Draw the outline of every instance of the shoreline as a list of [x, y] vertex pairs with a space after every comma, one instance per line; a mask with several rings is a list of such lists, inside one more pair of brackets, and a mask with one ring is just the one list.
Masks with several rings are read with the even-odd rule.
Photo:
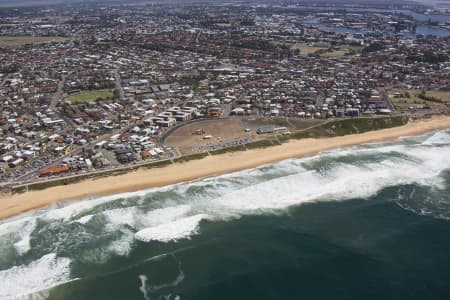
[[139, 169], [125, 174], [94, 179], [87, 179], [76, 183], [48, 188], [43, 190], [26, 192], [21, 194], [5, 195], [0, 196], [0, 220], [15, 216], [28, 211], [46, 206], [52, 203], [71, 200], [80, 200], [121, 193], [137, 191], [150, 188], [159, 187], [245, 170], [293, 158], [298, 158], [315, 155], [320, 152], [343, 147], [347, 147], [377, 142], [385, 142], [395, 140], [402, 137], [415, 136], [438, 130], [450, 129], [450, 116], [436, 116], [429, 119], [425, 119], [414, 121], [402, 126], [357, 134], [317, 139], [308, 138], [297, 140], [292, 140], [283, 144], [260, 149], [253, 149], [240, 152], [227, 153], [179, 163], [153, 169]]

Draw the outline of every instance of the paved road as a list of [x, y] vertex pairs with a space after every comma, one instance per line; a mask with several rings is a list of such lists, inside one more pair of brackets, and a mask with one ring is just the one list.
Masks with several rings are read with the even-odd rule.
[[384, 88], [380, 88], [379, 91], [380, 95], [383, 99], [385, 103], [388, 108], [389, 109], [394, 113], [396, 111], [395, 108], [392, 103], [389, 99], [389, 98]]
[[63, 90], [64, 84], [66, 77], [65, 75], [62, 75], [62, 79], [58, 81], [58, 85], [57, 92], [52, 96], [49, 108], [54, 109], [58, 103], [58, 102], [62, 100]]
[[[0, 184], [0, 187], [5, 186], [17, 186], [35, 183], [50, 182], [52, 181], [70, 178], [75, 178], [81, 176], [106, 173], [114, 171], [130, 169], [136, 167], [146, 165], [152, 163], [152, 162], [147, 160], [124, 165], [114, 166], [88, 172], [73, 174], [65, 176], [49, 178], [50, 179], [37, 179], [39, 174], [39, 170], [33, 171], [25, 175], [30, 175], [33, 173], [34, 177], [26, 176], [28, 177], [21, 176], [21, 180], [16, 180], [13, 182]], [[91, 147], [99, 141], [93, 141], [88, 144], [81, 146], [76, 150], [68, 155], [59, 158], [51, 165], [56, 165], [60, 163], [67, 156], [79, 154], [82, 150], [83, 147]], [[182, 155], [177, 150], [172, 148], [168, 149], [166, 148], [169, 154], [169, 158], [158, 160], [153, 162], [158, 162], [170, 160], [180, 157]]]
[[[78, 155], [82, 153], [84, 148], [85, 150], [89, 149], [93, 149], [97, 143], [107, 140], [113, 135], [118, 134], [122, 134], [130, 130], [137, 125], [133, 123], [118, 130], [116, 130], [109, 134], [104, 135], [102, 138], [91, 141], [84, 145], [77, 145], [73, 144], [72, 146], [74, 150], [66, 155], [59, 157], [54, 160], [49, 164], [45, 166], [45, 168], [61, 164], [63, 159], [74, 155]], [[31, 180], [35, 178], [39, 177], [41, 168], [36, 168], [38, 169], [33, 169], [20, 176], [15, 178], [14, 182]], [[174, 152], [169, 150], [171, 157], [178, 155]], [[121, 166], [119, 169], [123, 167]]]
[[228, 117], [230, 114], [232, 106], [231, 104], [224, 104], [224, 108], [222, 113], [222, 117]]
[[7, 80], [10, 79], [10, 75], [6, 75], [2, 81], [1, 86], [4, 86]]
[[124, 92], [121, 84], [121, 80], [120, 75], [118, 71], [118, 69], [114, 69], [115, 83], [116, 88], [119, 92], [119, 96], [120, 100], [123, 100], [124, 98]]
[[321, 93], [317, 96], [316, 101], [316, 108], [322, 108], [323, 105], [325, 101], [325, 95], [322, 93]]
[[[83, 149], [91, 149], [95, 147], [95, 144], [101, 141], [106, 140], [113, 134], [122, 134], [131, 129], [136, 124], [130, 124], [123, 128], [105, 136], [104, 138], [92, 141], [84, 145], [71, 145], [75, 149], [68, 154], [60, 157], [56, 159], [50, 164], [45, 167], [54, 166], [60, 164], [64, 158], [80, 154], [82, 153]], [[53, 96], [51, 101], [50, 108], [54, 108], [62, 97], [64, 84], [65, 80], [65, 76], [63, 76], [61, 81], [59, 81], [58, 86], [58, 90]], [[16, 178], [16, 180], [25, 181], [30, 180], [39, 176], [39, 172], [41, 168], [37, 169], [33, 169], [20, 176]], [[120, 80], [120, 76], [117, 69], [114, 70], [116, 86], [119, 92], [120, 97], [122, 100], [124, 95]], [[72, 128], [77, 127], [70, 118], [64, 118], [68, 126]]]

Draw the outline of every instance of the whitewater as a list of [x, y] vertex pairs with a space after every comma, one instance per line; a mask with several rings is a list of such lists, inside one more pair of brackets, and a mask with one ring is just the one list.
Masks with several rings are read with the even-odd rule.
[[[419, 215], [446, 220], [450, 218], [450, 204], [445, 195], [448, 187], [445, 178], [450, 168], [450, 130], [430, 133], [419, 137], [405, 138], [395, 142], [371, 144], [323, 152], [312, 157], [290, 160], [230, 174], [163, 187], [128, 193], [56, 204], [15, 217], [0, 222], [0, 299], [45, 299], [52, 288], [83, 278], [82, 272], [74, 271], [74, 265], [88, 266], [102, 264], [118, 258], [126, 259], [138, 246], [155, 247], [162, 244], [175, 243], [201, 235], [203, 227], [218, 222], [232, 222], [245, 216], [266, 215], [282, 215], [288, 213], [289, 208], [307, 203], [316, 203], [370, 197], [389, 187], [400, 186], [396, 203], [399, 207]], [[144, 299], [150, 298], [145, 291], [146, 277], [142, 274], [139, 278]], [[417, 187], [428, 187], [426, 196]], [[180, 266], [179, 274], [183, 274]]]

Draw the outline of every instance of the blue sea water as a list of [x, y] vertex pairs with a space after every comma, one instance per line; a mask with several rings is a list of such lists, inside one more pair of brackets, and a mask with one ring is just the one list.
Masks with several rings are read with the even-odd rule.
[[420, 137], [406, 138], [393, 142], [338, 149], [307, 158], [295, 159], [240, 172], [161, 188], [55, 205], [0, 222], [0, 299], [277, 299], [447, 299], [450, 292], [450, 167], [450, 131], [438, 131]]

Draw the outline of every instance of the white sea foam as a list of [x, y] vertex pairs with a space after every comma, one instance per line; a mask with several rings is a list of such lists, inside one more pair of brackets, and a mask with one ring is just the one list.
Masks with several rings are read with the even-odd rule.
[[[441, 171], [450, 166], [450, 157], [444, 154], [450, 150], [445, 148], [427, 149], [419, 145], [407, 146], [400, 144], [387, 144], [376, 148], [368, 148], [360, 147], [329, 151], [314, 157], [285, 161], [277, 164], [203, 180], [173, 186], [165, 191], [175, 191], [179, 196], [189, 192], [190, 196], [182, 201], [186, 204], [175, 205], [171, 199], [162, 204], [162, 208], [155, 209], [143, 214], [139, 210], [129, 209], [118, 213], [117, 217], [111, 219], [114, 224], [127, 224], [139, 231], [134, 238], [144, 241], [170, 241], [194, 235], [199, 225], [188, 215], [207, 215], [211, 219], [224, 219], [238, 217], [247, 214], [262, 213], [312, 201], [369, 197], [385, 187], [400, 184], [416, 183], [441, 187], [443, 182], [439, 175]], [[375, 163], [365, 162], [360, 164], [336, 163], [330, 169], [323, 172], [318, 170], [306, 170], [301, 164], [327, 157], [336, 158], [348, 155], [387, 153], [402, 153], [408, 157], [391, 157]], [[256, 177], [266, 175], [261, 170], [274, 174], [273, 179], [262, 181]], [[187, 230], [178, 225], [182, 216]], [[199, 194], [191, 188], [200, 188]]]
[[119, 208], [102, 212], [108, 219], [108, 223], [106, 227], [107, 231], [114, 231], [120, 229], [124, 224], [136, 229], [144, 227], [148, 227], [157, 225], [174, 220], [186, 215], [191, 209], [189, 205], [185, 205], [181, 205], [158, 208], [145, 213], [135, 207]]
[[170, 222], [176, 219], [184, 216], [190, 212], [191, 208], [189, 205], [180, 205], [176, 206], [156, 209], [151, 211], [147, 213], [143, 216], [142, 223], [146, 226], [153, 226], [157, 225], [162, 224], [169, 221]]
[[157, 291], [166, 288], [171, 287], [175, 287], [179, 285], [180, 283], [184, 281], [185, 277], [185, 275], [181, 267], [181, 263], [179, 261], [178, 263], [178, 274], [176, 278], [170, 282], [157, 285], [152, 285], [151, 288], [152, 291]]
[[30, 237], [28, 236], [26, 237], [25, 237], [21, 240], [15, 243], [14, 242], [14, 247], [16, 250], [17, 254], [21, 256], [30, 250]]
[[[171, 222], [186, 215], [190, 210], [190, 205], [178, 205], [178, 206], [155, 209], [145, 213], [142, 212], [135, 207], [120, 208], [102, 212], [109, 219], [105, 229], [110, 232], [120, 230], [123, 234], [121, 238], [112, 242], [108, 247], [108, 252], [121, 256], [127, 256], [131, 250], [131, 244], [134, 239], [134, 233], [128, 228], [130, 227], [136, 230], [144, 228], [151, 227]], [[123, 227], [126, 225], [129, 227]]]
[[[62, 204], [64, 206], [60, 207], [54, 207], [50, 206], [48, 210], [47, 210], [42, 214], [37, 217], [50, 221], [55, 220], [68, 220], [74, 216], [83, 212], [93, 207], [101, 204], [105, 202], [105, 199], [98, 199], [90, 201], [83, 200], [79, 202], [74, 202], [67, 204]], [[61, 204], [53, 204], [56, 206]]]
[[74, 221], [75, 222], [82, 224], [86, 224], [87, 223], [91, 220], [94, 215], [93, 214], [89, 214], [89, 215], [84, 216]]
[[[325, 198], [330, 199], [344, 199], [362, 197], [368, 197], [374, 194], [384, 187], [400, 184], [414, 183], [425, 184], [441, 184], [441, 180], [437, 179], [440, 172], [450, 165], [450, 160], [446, 159], [436, 163], [434, 159], [426, 160], [419, 165], [413, 162], [402, 160], [388, 160], [378, 163], [370, 163], [359, 166], [347, 164], [338, 164], [323, 174], [316, 171], [306, 171], [260, 183], [241, 189], [230, 192], [215, 200], [213, 205], [221, 205], [222, 209], [217, 212], [231, 210], [242, 214], [262, 212], [267, 209], [281, 209], [291, 205], [297, 205], [305, 202], [321, 200]], [[412, 155], [420, 154], [417, 157], [433, 156], [425, 151], [414, 151]]]
[[435, 133], [424, 141], [422, 144], [425, 145], [434, 145], [449, 144], [450, 142], [450, 136], [449, 132], [444, 131], [440, 131]]
[[145, 300], [150, 300], [150, 299], [147, 294], [146, 282], [148, 279], [146, 275], [139, 275], [139, 278], [141, 282], [141, 286], [139, 288], [140, 291], [143, 295]]
[[0, 224], [0, 237], [7, 234], [12, 234], [10, 233], [15, 232], [25, 225], [25, 223], [33, 220], [33, 217], [23, 217], [25, 218], [20, 218], [9, 220], [7, 220]]
[[[79, 214], [89, 210], [95, 207], [104, 203], [110, 202], [121, 198], [121, 195], [115, 195], [111, 196], [108, 196], [95, 199], [84, 200], [75, 202], [70, 202], [56, 205], [62, 205], [62, 207], [55, 208], [50, 207], [50, 209], [45, 211], [43, 214], [39, 215], [40, 218], [47, 220], [69, 220], [73, 217]], [[122, 197], [128, 197], [132, 196], [132, 193], [124, 193]]]
[[120, 229], [121, 226], [126, 225], [133, 227], [135, 227], [135, 217], [137, 213], [137, 207], [128, 207], [126, 208], [120, 208], [108, 210], [102, 213], [108, 218], [108, 222], [106, 226], [106, 231], [114, 231]]
[[23, 255], [30, 250], [30, 236], [34, 229], [36, 224], [36, 219], [30, 217], [27, 217], [19, 219], [6, 223], [0, 224], [0, 237], [2, 237], [6, 242], [5, 235], [9, 235], [10, 237], [8, 240], [13, 242], [13, 245], [19, 255]]
[[0, 299], [18, 299], [30, 294], [56, 286], [70, 280], [70, 259], [66, 258], [58, 257], [53, 253], [46, 255], [35, 261], [27, 265], [15, 266], [9, 269], [0, 271]]
[[114, 241], [108, 246], [108, 250], [109, 252], [119, 256], [127, 256], [130, 252], [132, 248], [132, 242], [134, 241], [133, 232], [129, 231], [125, 232], [124, 233], [120, 239]]
[[[105, 203], [111, 202], [123, 198], [125, 199], [135, 197], [143, 197], [151, 191], [156, 190], [153, 188], [134, 192], [129, 192], [106, 196], [94, 199], [85, 199], [74, 202], [72, 201], [59, 204], [55, 204], [50, 206], [46, 209], [36, 211], [35, 217], [41, 218], [45, 220], [65, 220], [67, 221], [79, 214], [90, 210], [93, 208]], [[82, 219], [81, 217], [78, 221]]]
[[147, 228], [141, 230], [135, 234], [135, 238], [139, 240], [144, 242], [157, 241], [164, 242], [175, 241], [180, 239], [187, 238], [194, 234], [196, 234], [200, 223], [202, 219], [206, 219], [207, 215], [203, 214], [199, 214], [193, 216], [180, 219], [167, 223]]
[[[442, 171], [450, 168], [450, 135], [446, 132], [437, 132], [421, 140], [386, 144], [354, 147], [324, 152], [311, 158], [293, 159], [258, 168], [206, 179], [131, 193], [127, 193], [85, 201], [67, 203], [62, 207], [37, 211], [25, 217], [5, 221], [0, 224], [0, 237], [15, 247], [17, 254], [22, 255], [30, 249], [30, 235], [34, 234], [35, 219], [39, 218], [45, 221], [60, 220], [59, 226], [74, 222], [84, 225], [96, 215], [104, 216], [106, 221], [105, 233], [113, 236], [120, 230], [120, 235], [105, 248], [81, 249], [86, 253], [87, 261], [106, 261], [112, 254], [127, 255], [131, 250], [135, 239], [146, 242], [154, 241], [167, 242], [188, 238], [198, 233], [201, 220], [222, 220], [252, 214], [260, 214], [283, 210], [287, 207], [313, 201], [329, 201], [370, 197], [386, 187], [414, 183], [440, 188], [444, 188], [444, 182], [440, 175]], [[15, 288], [9, 277], [17, 279], [20, 273], [22, 285], [28, 290], [44, 288], [68, 279], [68, 266], [70, 261], [49, 254], [26, 266], [22, 266], [0, 272], [0, 298], [9, 293], [5, 288], [3, 281]], [[103, 209], [97, 209], [99, 205], [117, 200], [122, 198], [126, 199], [119, 204], [111, 203]], [[37, 274], [36, 268], [42, 269], [45, 276], [29, 276], [26, 270], [31, 270], [29, 274]], [[135, 203], [127, 199], [135, 197], [140, 198]], [[355, 163], [346, 158], [355, 156]], [[364, 160], [358, 160], [358, 155], [364, 155]], [[322, 168], [322, 158], [326, 166]], [[16, 295], [13, 289], [10, 295]], [[377, 158], [372, 161], [372, 155]], [[150, 200], [144, 196], [151, 196]], [[313, 167], [317, 164], [320, 168]]]

